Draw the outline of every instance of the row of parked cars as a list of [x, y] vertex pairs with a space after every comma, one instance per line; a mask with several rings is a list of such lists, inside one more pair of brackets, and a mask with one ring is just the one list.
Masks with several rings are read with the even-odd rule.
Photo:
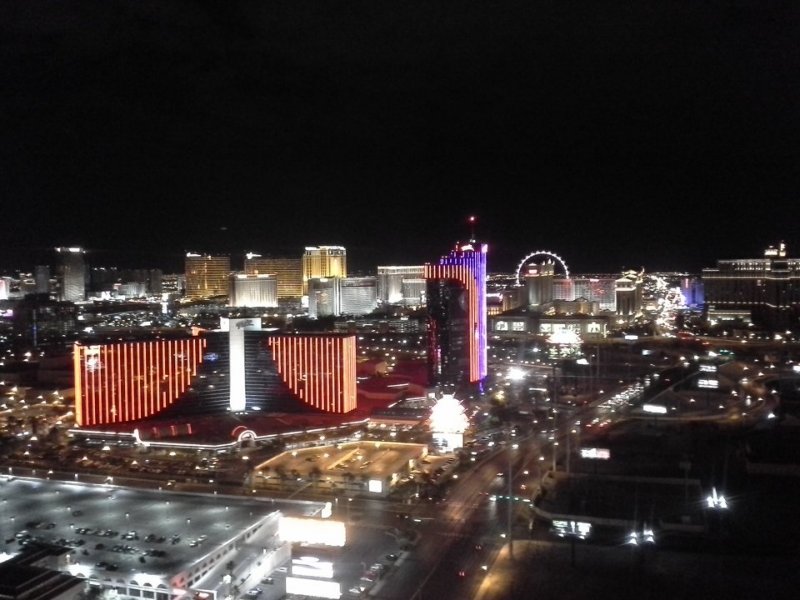
[[[348, 590], [351, 594], [360, 594], [369, 589], [380, 579], [385, 575], [391, 565], [383, 562], [375, 562], [363, 573], [359, 581]], [[399, 558], [397, 554], [391, 553], [385, 555], [385, 559], [391, 564]]]

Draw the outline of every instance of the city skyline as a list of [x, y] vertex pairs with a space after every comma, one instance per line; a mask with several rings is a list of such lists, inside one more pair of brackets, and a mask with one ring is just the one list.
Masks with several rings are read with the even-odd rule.
[[[498, 247], [488, 244], [487, 272], [491, 274], [513, 274], [525, 258], [534, 253], [545, 252], [560, 256], [567, 265], [571, 274], [617, 274], [629, 270], [642, 270], [649, 272], [682, 272], [699, 276], [704, 268], [712, 268], [721, 260], [761, 258], [767, 248], [779, 246], [785, 239], [764, 239], [764, 245], [758, 246], [751, 241], [729, 255], [715, 254], [713, 248], [703, 247], [703, 256], [711, 257], [706, 260], [696, 257], [674, 262], [657, 260], [654, 265], [621, 259], [615, 264], [613, 260], [578, 253], [576, 260], [567, 248], [530, 245], [527, 249]], [[165, 273], [184, 273], [187, 251], [170, 252], [154, 248], [137, 251], [78, 246], [83, 250], [87, 268], [160, 269]], [[424, 256], [418, 251], [405, 258], [392, 249], [366, 248], [358, 244], [354, 246], [344, 246], [352, 274], [376, 274], [378, 266], [419, 266], [437, 261], [437, 255]], [[36, 265], [56, 266], [56, 250], [51, 246], [25, 247], [21, 252], [7, 246], [0, 251], [0, 273], [7, 275], [17, 272], [33, 271]], [[245, 272], [246, 255], [255, 248], [253, 247], [212, 250], [200, 249], [200, 255], [227, 256], [231, 258], [231, 272]], [[268, 248], [257, 248], [267, 258], [290, 258], [301, 259], [306, 245], [296, 247], [282, 246], [273, 251]], [[469, 228], [465, 226], [463, 235], [446, 243], [444, 239], [438, 252], [444, 254], [453, 244], [469, 241]], [[798, 256], [787, 243], [786, 256], [791, 257]], [[557, 263], [556, 275], [563, 271]], [[484, 242], [478, 234], [479, 241]]]
[[0, 597], [279, 600], [290, 597], [466, 600], [792, 597], [797, 584], [800, 381], [800, 232], [794, 219], [800, 183], [800, 3], [772, 0], [677, 2], [424, 0], [419, 2], [28, 0], [0, 3], [0, 193], [5, 211], [0, 246], [0, 486]]

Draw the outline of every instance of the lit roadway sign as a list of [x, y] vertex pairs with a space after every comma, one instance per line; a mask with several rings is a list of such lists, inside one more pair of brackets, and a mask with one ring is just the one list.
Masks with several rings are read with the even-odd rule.
[[587, 522], [582, 522], [562, 520], [553, 520], [552, 524], [554, 533], [560, 537], [572, 536], [582, 539], [586, 539], [591, 532], [592, 524]]
[[581, 458], [594, 459], [606, 460], [610, 459], [610, 450], [606, 448], [581, 448], [580, 451]]

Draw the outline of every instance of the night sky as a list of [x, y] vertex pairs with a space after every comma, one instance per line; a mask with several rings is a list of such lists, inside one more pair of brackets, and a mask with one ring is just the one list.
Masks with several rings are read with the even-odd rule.
[[490, 271], [510, 270], [528, 252], [545, 248], [563, 256], [574, 272], [617, 271], [624, 267], [698, 270], [720, 258], [757, 257], [767, 245], [786, 240], [791, 255], [800, 255], [797, 202], [800, 174], [800, 3], [768, 0], [686, 1], [453, 0], [336, 2], [299, 0], [246, 2], [23, 0], [0, 3], [0, 185], [4, 214], [0, 245], [0, 267], [22, 266], [53, 245], [84, 245], [93, 264], [174, 267], [186, 250], [300, 255], [305, 245], [346, 245], [351, 270], [433, 261], [470, 233], [465, 217], [478, 214], [477, 234], [490, 244]]

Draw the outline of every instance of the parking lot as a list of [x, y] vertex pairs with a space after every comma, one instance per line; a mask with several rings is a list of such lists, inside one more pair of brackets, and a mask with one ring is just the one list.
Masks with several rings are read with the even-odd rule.
[[[219, 586], [223, 572], [214, 560], [227, 551], [222, 550], [238, 536], [237, 548], [262, 555], [269, 544], [278, 544], [275, 534], [278, 513], [293, 516], [310, 516], [323, 508], [320, 503], [248, 499], [211, 495], [187, 495], [166, 491], [153, 492], [119, 488], [109, 485], [95, 485], [3, 477], [0, 481], [0, 553], [14, 554], [31, 542], [51, 543], [71, 548], [68, 563], [70, 573], [101, 582], [172, 582], [179, 573], [193, 573], [190, 587], [211, 589]], [[252, 537], [241, 536], [246, 531], [253, 531]]]

